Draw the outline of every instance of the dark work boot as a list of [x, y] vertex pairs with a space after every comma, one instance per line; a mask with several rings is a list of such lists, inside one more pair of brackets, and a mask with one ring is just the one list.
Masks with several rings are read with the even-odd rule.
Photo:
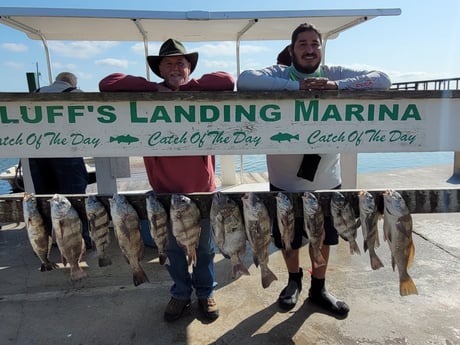
[[288, 284], [281, 292], [278, 299], [278, 303], [281, 309], [285, 310], [289, 310], [293, 308], [296, 304], [300, 293], [302, 289], [302, 281], [303, 273], [302, 268], [299, 268], [299, 272], [295, 273], [289, 272]]
[[340, 316], [344, 316], [348, 314], [349, 308], [347, 304], [343, 301], [338, 299], [334, 296], [326, 291], [325, 286], [325, 279], [318, 279], [312, 276], [311, 279], [311, 287], [309, 291], [309, 301], [318, 306], [323, 308], [329, 312], [336, 315]]

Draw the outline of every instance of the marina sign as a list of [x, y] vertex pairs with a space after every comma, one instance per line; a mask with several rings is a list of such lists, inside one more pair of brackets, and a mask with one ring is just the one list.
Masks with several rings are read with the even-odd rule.
[[59, 94], [23, 94], [0, 96], [0, 146], [3, 157], [45, 157], [82, 156], [105, 157], [155, 155], [241, 154], [292, 153], [448, 151], [460, 150], [460, 140], [458, 136], [460, 124], [455, 115], [460, 112], [460, 103], [457, 97], [445, 97], [438, 92], [428, 93], [431, 97], [413, 97], [413, 93], [403, 92], [364, 93], [339, 93], [309, 94], [307, 98], [304, 93], [196, 93], [154, 94], [136, 93], [110, 94], [88, 93], [67, 95]]

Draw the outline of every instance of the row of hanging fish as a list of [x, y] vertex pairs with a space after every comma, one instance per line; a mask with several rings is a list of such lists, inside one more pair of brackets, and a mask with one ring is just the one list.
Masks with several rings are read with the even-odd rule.
[[[393, 269], [398, 268], [401, 295], [416, 294], [417, 290], [408, 272], [414, 256], [414, 245], [412, 239], [412, 219], [403, 198], [395, 191], [389, 190], [384, 193], [384, 214], [379, 214], [373, 195], [365, 191], [359, 192], [359, 219], [355, 215], [348, 200], [338, 191], [333, 193], [330, 200], [330, 209], [333, 223], [340, 236], [350, 244], [350, 254], [361, 254], [356, 238], [357, 230], [361, 226], [364, 242], [364, 251], [369, 251], [371, 267], [374, 271], [384, 266], [374, 250], [380, 246], [378, 235], [378, 219], [384, 217], [383, 238], [389, 244]], [[210, 216], [213, 238], [220, 251], [232, 263], [232, 277], [250, 274], [242, 259], [246, 251], [246, 240], [249, 244], [255, 266], [260, 267], [262, 284], [265, 289], [277, 278], [268, 266], [272, 221], [264, 203], [254, 192], [245, 193], [241, 199], [243, 213], [235, 200], [218, 191], [213, 196], [210, 212]], [[116, 194], [108, 201], [115, 235], [122, 253], [133, 272], [133, 284], [137, 286], [149, 280], [141, 264], [144, 248], [140, 232], [140, 222], [136, 211], [123, 195]], [[69, 263], [71, 280], [77, 280], [87, 276], [79, 263], [85, 251], [84, 241], [81, 235], [81, 221], [69, 201], [63, 196], [56, 194], [50, 201], [52, 221], [57, 243], [64, 264]], [[184, 250], [189, 265], [196, 265], [196, 251], [201, 231], [200, 212], [193, 200], [184, 195], [172, 194], [169, 216], [173, 235]], [[25, 220], [31, 245], [41, 262], [41, 271], [52, 270], [57, 265], [49, 261], [51, 238], [46, 232], [33, 195], [25, 193], [23, 203]], [[84, 200], [91, 238], [97, 250], [99, 267], [107, 266], [112, 263], [106, 252], [109, 244], [109, 215], [103, 204], [92, 194]], [[324, 217], [322, 208], [314, 193], [304, 192], [302, 198], [304, 225], [315, 258], [313, 264], [316, 268], [326, 265], [326, 261], [321, 252], [324, 235]], [[166, 248], [168, 237], [168, 215], [163, 205], [152, 193], [146, 197], [146, 208], [151, 235], [157, 245], [160, 264], [168, 263]], [[290, 255], [294, 231], [294, 209], [288, 196], [281, 192], [276, 195], [277, 220], [286, 254]]]
[[[98, 254], [98, 265], [102, 267], [111, 265], [112, 261], [107, 253], [110, 242], [109, 232], [110, 217], [111, 216], [115, 236], [124, 258], [132, 269], [134, 286], [150, 281], [141, 265], [144, 253], [144, 244], [141, 237], [139, 217], [135, 209], [123, 195], [116, 194], [109, 200], [110, 208], [110, 216], [105, 207], [93, 194], [85, 198], [85, 207], [89, 228], [89, 234]], [[85, 252], [85, 247], [82, 235], [82, 221], [68, 199], [62, 195], [56, 194], [50, 200], [51, 219], [57, 245], [65, 267], [69, 263], [71, 280], [80, 280], [88, 275], [79, 264]], [[189, 264], [196, 265], [196, 248], [198, 244], [200, 233], [200, 214], [196, 205], [187, 197], [183, 195], [173, 195], [171, 202], [170, 215], [172, 222], [172, 231], [178, 243], [184, 250], [188, 258]], [[30, 243], [35, 253], [41, 261], [40, 271], [48, 271], [57, 267], [56, 263], [51, 262], [49, 258], [52, 242], [52, 235], [46, 230], [44, 220], [37, 207], [37, 200], [33, 194], [24, 193], [23, 206], [24, 217]], [[146, 207], [151, 234], [158, 249], [160, 265], [167, 263], [166, 248], [168, 232], [167, 223], [168, 218], [164, 207], [153, 195], [149, 195], [146, 200]]]
[[[373, 195], [366, 191], [358, 192], [359, 206], [359, 217], [357, 217], [350, 203], [341, 192], [333, 193], [330, 200], [330, 210], [334, 226], [341, 237], [349, 243], [351, 254], [362, 254], [356, 241], [358, 227], [362, 229], [364, 243], [364, 252], [369, 251], [371, 269], [376, 270], [384, 266], [374, 249], [380, 247], [378, 232], [378, 220], [383, 216], [383, 237], [389, 246], [393, 270], [398, 269], [400, 284], [400, 295], [418, 294], [417, 289], [408, 271], [413, 262], [415, 249], [412, 238], [412, 220], [407, 206], [399, 193], [390, 189], [383, 194], [384, 204], [384, 211], [383, 215], [379, 213]], [[231, 199], [220, 193], [215, 193], [210, 214], [215, 241], [222, 253], [227, 257], [231, 259], [234, 277], [237, 273], [248, 274], [247, 270], [241, 262], [241, 257], [245, 250], [245, 231], [252, 250], [255, 264], [261, 267], [262, 285], [265, 289], [277, 278], [268, 267], [268, 246], [270, 242], [271, 221], [268, 212], [263, 203], [254, 193], [246, 193], [242, 198], [245, 227], [242, 226], [243, 221], [236, 203]], [[302, 196], [304, 227], [307, 233], [314, 257], [313, 265], [317, 268], [325, 265], [326, 261], [321, 253], [321, 249], [324, 237], [324, 216], [322, 208], [315, 195], [310, 192], [304, 192]], [[294, 233], [294, 209], [291, 201], [287, 195], [281, 192], [276, 195], [276, 217], [286, 255], [289, 256]]]

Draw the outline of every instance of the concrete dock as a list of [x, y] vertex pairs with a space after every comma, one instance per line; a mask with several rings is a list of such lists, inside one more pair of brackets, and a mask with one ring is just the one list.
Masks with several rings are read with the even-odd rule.
[[[151, 281], [134, 288], [130, 266], [123, 259], [113, 234], [109, 253], [113, 262], [111, 266], [99, 268], [95, 251], [88, 251], [84, 262], [88, 277], [77, 283], [70, 282], [68, 267], [48, 272], [39, 272], [39, 262], [28, 241], [24, 224], [3, 224], [0, 233], [0, 338], [3, 345], [119, 345], [182, 344], [192, 345], [213, 344], [219, 345], [284, 344], [370, 344], [375, 345], [412, 344], [449, 345], [460, 344], [460, 213], [445, 214], [413, 214], [413, 237], [415, 245], [415, 262], [409, 272], [417, 286], [419, 294], [403, 297], [399, 295], [399, 273], [392, 271], [389, 249], [380, 232], [380, 246], [376, 252], [386, 266], [374, 272], [370, 267], [369, 255], [363, 251], [361, 233], [358, 239], [363, 255], [350, 255], [348, 243], [343, 241], [332, 249], [326, 284], [329, 291], [345, 300], [351, 309], [347, 318], [339, 319], [308, 303], [309, 276], [305, 274], [303, 282], [304, 286], [298, 305], [292, 311], [284, 312], [278, 308], [276, 301], [280, 292], [287, 282], [287, 274], [280, 252], [272, 246], [269, 266], [279, 279], [266, 288], [262, 288], [260, 270], [253, 264], [249, 246], [244, 261], [252, 275], [231, 279], [231, 262], [218, 253], [214, 261], [218, 285], [215, 296], [220, 308], [220, 318], [209, 324], [200, 314], [196, 300], [182, 318], [171, 324], [163, 320], [164, 309], [169, 299], [170, 278], [165, 268], [158, 263], [157, 249], [146, 246], [143, 265]], [[459, 181], [451, 177], [451, 165], [384, 173], [359, 175], [358, 188], [458, 187]], [[310, 266], [305, 245], [301, 255], [301, 265], [306, 273]], [[61, 263], [57, 247], [52, 249], [52, 259]], [[251, 188], [266, 190], [265, 184], [255, 181]]]

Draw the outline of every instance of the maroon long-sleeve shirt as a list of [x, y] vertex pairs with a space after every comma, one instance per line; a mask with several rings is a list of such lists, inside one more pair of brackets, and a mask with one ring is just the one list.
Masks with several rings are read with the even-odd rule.
[[[214, 191], [216, 187], [215, 180], [215, 160], [214, 156], [208, 155], [203, 156], [166, 156], [144, 157], [144, 162], [150, 185], [155, 192], [162, 193], [177, 193], [210, 192]], [[100, 81], [99, 86], [100, 91], [136, 91], [141, 92], [150, 91], [157, 92], [159, 83], [151, 82], [142, 77], [127, 75], [120, 73], [115, 73], [106, 77]], [[232, 76], [225, 72], [216, 72], [203, 75], [200, 79], [191, 79], [185, 84], [180, 87], [180, 91], [232, 91], [234, 88], [234, 80]]]

